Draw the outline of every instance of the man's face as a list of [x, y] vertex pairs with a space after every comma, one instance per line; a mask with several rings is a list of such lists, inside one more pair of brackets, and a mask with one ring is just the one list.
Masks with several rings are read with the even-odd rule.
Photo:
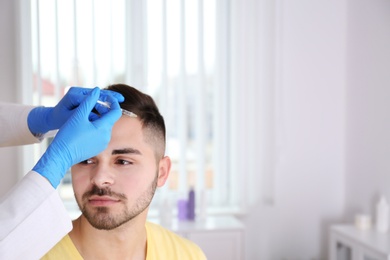
[[168, 175], [170, 163], [168, 156], [161, 159], [156, 159], [152, 144], [145, 142], [141, 124], [137, 118], [131, 118], [123, 115], [115, 124], [112, 131], [112, 135], [108, 147], [98, 155], [72, 167], [72, 182], [77, 202], [84, 216], [89, 222], [93, 226], [98, 229], [110, 230], [119, 226], [134, 218], [140, 214], [145, 214], [154, 194], [156, 187], [164, 184]]

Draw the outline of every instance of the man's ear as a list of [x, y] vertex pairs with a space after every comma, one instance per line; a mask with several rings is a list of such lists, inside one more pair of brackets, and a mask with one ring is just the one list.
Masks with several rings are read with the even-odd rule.
[[164, 156], [160, 161], [159, 163], [159, 167], [158, 178], [157, 187], [160, 187], [164, 185], [169, 175], [171, 166], [171, 161], [169, 157], [168, 156]]

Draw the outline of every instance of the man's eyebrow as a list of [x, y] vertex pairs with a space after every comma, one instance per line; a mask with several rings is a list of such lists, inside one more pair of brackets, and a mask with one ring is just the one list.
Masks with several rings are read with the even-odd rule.
[[121, 149], [118, 149], [112, 150], [112, 155], [123, 154], [135, 154], [142, 155], [142, 154], [139, 150], [132, 148], [125, 148]]

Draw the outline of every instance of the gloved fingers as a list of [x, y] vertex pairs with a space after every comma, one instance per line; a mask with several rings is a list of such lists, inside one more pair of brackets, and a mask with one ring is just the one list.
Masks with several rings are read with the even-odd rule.
[[[79, 105], [92, 90], [91, 88], [75, 87], [71, 87], [66, 94], [63, 99], [66, 104], [65, 105], [69, 110], [73, 109]], [[101, 90], [100, 94], [100, 98], [103, 102], [105, 100], [106, 96], [112, 96], [116, 98], [120, 103], [124, 101], [124, 99], [123, 95], [114, 91], [108, 90]]]
[[104, 126], [110, 126], [112, 127], [115, 122], [121, 117], [122, 113], [118, 100], [117, 100], [114, 98], [113, 97], [111, 107], [109, 111], [100, 117], [93, 121], [93, 124], [98, 128], [100, 128]]
[[111, 110], [121, 110], [121, 108], [119, 104], [120, 103], [124, 101], [120, 101], [116, 98], [110, 97], [108, 98], [108, 102], [112, 103], [111, 104]]
[[[111, 104], [110, 102], [109, 105], [110, 107], [105, 106], [99, 103], [96, 103], [94, 108], [92, 112], [92, 114], [94, 114], [99, 117], [99, 116], [104, 114], [108, 112], [110, 110]], [[98, 99], [101, 100], [101, 98]]]
[[78, 107], [76, 110], [77, 115], [76, 115], [78, 119], [89, 119], [92, 114], [91, 112], [95, 106], [100, 94], [100, 89], [97, 87], [92, 90], [91, 90], [89, 94], [84, 100]]
[[[97, 111], [97, 113], [100, 116], [105, 114], [109, 111], [113, 109], [112, 106], [114, 106], [114, 108], [119, 107], [118, 101], [119, 103], [120, 101], [115, 97], [117, 96], [107, 95], [102, 95], [102, 91], [101, 91], [99, 99], [98, 103], [95, 105], [95, 109], [96, 111], [92, 111], [95, 112]], [[108, 105], [104, 105], [100, 103], [99, 103], [100, 100]]]
[[91, 123], [92, 122], [96, 120], [101, 117], [99, 112], [99, 114], [97, 114], [93, 111], [92, 111], [89, 116], [88, 119]]
[[[100, 98], [101, 98], [108, 95], [115, 97], [118, 101], [120, 103], [124, 101], [124, 99], [123, 95], [117, 92], [109, 90], [101, 90], [100, 94]], [[74, 86], [75, 87], [71, 87], [68, 92], [71, 92], [72, 95], [76, 94], [79, 95], [88, 95], [92, 89], [90, 88], [86, 88]]]
[[74, 86], [70, 87], [67, 93], [75, 94], [80, 95], [84, 95], [84, 96], [89, 94], [93, 89], [94, 88], [88, 88], [77, 86]]
[[125, 100], [124, 99], [123, 95], [117, 92], [109, 90], [101, 90], [101, 97], [104, 96], [112, 96], [117, 100], [118, 100], [119, 103], [121, 103]]
[[[117, 92], [110, 90], [101, 89], [101, 95], [110, 95], [116, 98], [119, 102], [120, 103], [124, 101], [124, 99], [123, 95]], [[86, 95], [94, 88], [88, 88], [76, 86], [74, 86], [69, 89], [73, 89], [73, 91], [77, 93], [77, 92], [84, 95]], [[97, 85], [96, 87], [98, 87]]]
[[94, 108], [94, 112], [97, 112], [98, 115], [102, 115], [106, 113], [111, 109], [111, 104], [113, 99], [114, 98], [110, 95], [105, 94], [107, 95], [102, 94], [102, 91], [101, 91], [99, 99]]
[[70, 110], [71, 110], [77, 107], [83, 102], [85, 98], [85, 97], [93, 90], [89, 88], [75, 87], [71, 87], [65, 95], [60, 102], [60, 103], [63, 102], [65, 107]]

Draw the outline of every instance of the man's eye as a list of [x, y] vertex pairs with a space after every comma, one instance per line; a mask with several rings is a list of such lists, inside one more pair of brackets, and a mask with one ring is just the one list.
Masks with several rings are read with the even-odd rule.
[[82, 164], [92, 164], [93, 162], [93, 160], [92, 159], [89, 159], [85, 160], [79, 163]]
[[123, 165], [129, 165], [133, 163], [131, 162], [126, 160], [120, 159], [119, 160], [118, 158], [117, 163]]

